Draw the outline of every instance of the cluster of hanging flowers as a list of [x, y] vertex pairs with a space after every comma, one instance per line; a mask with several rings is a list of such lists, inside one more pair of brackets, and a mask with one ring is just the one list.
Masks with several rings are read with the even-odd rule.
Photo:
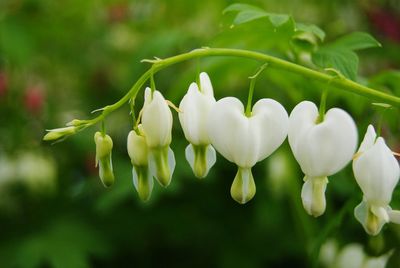
[[[400, 211], [393, 210], [389, 205], [394, 189], [398, 182], [400, 174], [399, 164], [382, 137], [377, 137], [374, 128], [370, 124], [357, 153], [358, 137], [356, 124], [350, 115], [342, 109], [336, 108], [321, 112], [314, 103], [307, 101], [300, 102], [293, 110], [289, 116], [284, 107], [278, 102], [272, 99], [265, 98], [258, 100], [251, 108], [251, 98], [246, 109], [239, 99], [232, 97], [226, 97], [216, 101], [209, 76], [204, 72], [199, 75], [198, 83], [191, 83], [178, 108], [174, 107], [179, 112], [179, 120], [185, 136], [189, 143], [185, 151], [186, 158], [195, 176], [199, 178], [205, 178], [216, 161], [216, 151], [229, 161], [237, 165], [238, 169], [230, 190], [232, 198], [240, 204], [248, 203], [256, 194], [256, 187], [251, 168], [269, 156], [288, 138], [289, 144], [295, 158], [304, 174], [304, 182], [301, 192], [303, 207], [308, 214], [317, 217], [323, 214], [326, 208], [325, 192], [328, 184], [328, 178], [341, 170], [352, 161], [354, 176], [363, 193], [363, 199], [353, 213], [369, 235], [377, 235], [385, 223], [391, 222], [400, 224]], [[127, 150], [133, 166], [132, 173], [134, 186], [143, 201], [147, 201], [151, 195], [155, 179], [161, 186], [166, 187], [170, 184], [175, 166], [175, 157], [170, 147], [173, 119], [169, 103], [156, 88], [145, 88], [144, 104], [135, 127], [129, 134], [127, 140]], [[104, 186], [109, 187], [114, 181], [111, 154], [113, 144], [111, 138], [104, 133], [96, 132], [95, 136], [96, 150], [96, 162], [99, 167], [99, 175]], [[66, 132], [71, 133], [70, 127], [51, 131], [44, 138], [50, 140]]]

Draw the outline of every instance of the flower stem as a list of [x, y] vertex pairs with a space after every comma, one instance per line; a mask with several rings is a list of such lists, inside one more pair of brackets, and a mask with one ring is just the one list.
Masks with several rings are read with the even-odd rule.
[[254, 93], [255, 81], [257, 79], [251, 79], [250, 84], [248, 97], [246, 109], [245, 114], [247, 117], [251, 117], [252, 100], [253, 94]]
[[320, 123], [324, 121], [325, 114], [326, 110], [326, 103], [328, 92], [328, 90], [326, 89], [324, 89], [322, 94], [319, 109], [319, 115], [317, 121], [317, 123]]
[[315, 70], [272, 56], [258, 52], [240, 49], [218, 48], [200, 48], [187, 53], [182, 54], [164, 59], [144, 60], [144, 62], [148, 62], [154, 65], [141, 76], [126, 94], [118, 101], [103, 108], [102, 113], [98, 116], [89, 120], [85, 120], [85, 124], [78, 130], [80, 131], [101, 121], [112, 112], [119, 108], [131, 98], [135, 98], [141, 88], [152, 75], [165, 68], [172, 65], [189, 60], [209, 56], [229, 56], [245, 58], [267, 63], [269, 67], [297, 74], [309, 79], [325, 83], [329, 83], [329, 85], [338, 89], [357, 94], [368, 98], [374, 101], [378, 101], [393, 105], [395, 107], [400, 108], [400, 97], [384, 93], [374, 89], [367, 87], [345, 78], [332, 75]]

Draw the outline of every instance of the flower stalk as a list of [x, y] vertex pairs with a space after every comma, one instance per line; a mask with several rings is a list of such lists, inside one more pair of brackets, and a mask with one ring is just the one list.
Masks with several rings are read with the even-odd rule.
[[240, 49], [220, 48], [200, 48], [189, 52], [164, 59], [155, 58], [154, 60], [143, 60], [142, 62], [152, 63], [152, 67], [143, 74], [123, 97], [118, 101], [99, 110], [101, 114], [93, 119], [87, 120], [83, 120], [84, 124], [77, 130], [79, 131], [98, 123], [105, 119], [109, 114], [118, 109], [132, 98], [134, 99], [139, 91], [147, 81], [159, 71], [169, 66], [189, 60], [205, 57], [214, 56], [228, 56], [245, 58], [267, 63], [269, 67], [297, 74], [305, 78], [324, 83], [328, 83], [332, 87], [359, 95], [368, 98], [372, 101], [377, 102], [381, 102], [392, 105], [394, 107], [400, 108], [400, 97], [388, 94], [362, 85], [343, 77], [338, 78], [337, 75], [322, 72], [305, 67], [279, 58], [258, 52]]

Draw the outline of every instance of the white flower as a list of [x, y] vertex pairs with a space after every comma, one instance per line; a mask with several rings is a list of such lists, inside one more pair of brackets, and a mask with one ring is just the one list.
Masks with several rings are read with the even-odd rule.
[[168, 186], [171, 180], [173, 171], [175, 167], [175, 160], [173, 152], [169, 146], [171, 142], [172, 120], [172, 114], [162, 94], [158, 91], [152, 92], [150, 88], [146, 88], [145, 93], [145, 99], [142, 116], [142, 129], [143, 133], [146, 138], [146, 143], [149, 149], [149, 166], [153, 176], [157, 179], [160, 184], [165, 187]]
[[197, 177], [202, 178], [206, 176], [211, 168], [215, 163], [216, 159], [216, 154], [214, 149], [210, 144], [207, 126], [209, 114], [212, 107], [216, 102], [213, 94], [213, 90], [211, 82], [207, 74], [203, 72], [200, 75], [200, 88], [196, 83], [192, 83], [182, 100], [179, 107], [179, 119], [186, 138], [190, 143], [187, 147], [185, 151], [186, 158], [195, 174]]
[[96, 166], [99, 165], [99, 176], [102, 182], [105, 187], [110, 187], [114, 182], [114, 178], [111, 153], [112, 154], [113, 143], [110, 136], [100, 132], [96, 132], [94, 136], [94, 140], [96, 145]]
[[169, 146], [171, 142], [171, 137], [172, 125], [173, 121], [172, 114], [168, 105], [162, 94], [156, 90], [153, 93], [150, 88], [147, 87], [145, 90], [145, 98], [142, 115], [142, 125], [148, 147], [153, 148]]
[[[148, 161], [148, 149], [145, 138], [143, 135], [137, 133], [133, 129], [129, 134], [127, 140], [127, 150], [133, 166], [132, 171], [133, 178], [133, 182], [134, 186], [138, 193], [140, 198], [144, 201], [149, 200], [153, 187], [153, 179], [149, 168]], [[142, 126], [139, 124], [139, 133]]]
[[390, 221], [400, 223], [399, 212], [391, 209], [389, 205], [394, 189], [398, 182], [400, 174], [400, 168], [398, 162], [382, 137], [377, 137], [373, 126], [369, 125], [363, 141], [353, 161], [353, 170], [356, 180], [364, 195], [363, 200], [355, 209], [355, 216], [362, 225], [368, 234], [375, 235], [379, 233], [383, 225]]
[[291, 149], [305, 176], [304, 178], [305, 182], [303, 186], [301, 195], [304, 207], [307, 213], [316, 217], [323, 214], [326, 206], [325, 195], [326, 186], [328, 182], [327, 176], [333, 175], [345, 167], [352, 158], [357, 146], [357, 128], [351, 116], [343, 110], [338, 108], [332, 108], [325, 114], [323, 122], [318, 122], [319, 118], [319, 113], [315, 104], [308, 101], [303, 101], [296, 106], [290, 115], [290, 122], [288, 138]]
[[261, 99], [254, 105], [251, 116], [247, 117], [244, 112], [243, 104], [237, 99], [232, 97], [227, 97], [218, 101], [213, 107], [210, 113], [209, 120], [209, 136], [212, 143], [218, 152], [228, 160], [236, 164], [239, 169], [231, 188], [231, 195], [238, 203], [245, 203], [253, 197], [256, 191], [251, 169], [257, 162], [263, 160], [275, 151], [283, 142], [287, 135], [288, 121], [288, 117], [287, 113], [281, 104], [274, 100], [270, 99]]

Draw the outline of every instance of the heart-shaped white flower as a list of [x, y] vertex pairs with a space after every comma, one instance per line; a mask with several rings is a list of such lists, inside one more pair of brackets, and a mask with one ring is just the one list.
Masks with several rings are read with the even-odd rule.
[[398, 162], [382, 137], [378, 137], [372, 125], [369, 125], [363, 141], [353, 161], [353, 169], [356, 180], [364, 195], [363, 200], [355, 209], [355, 215], [357, 219], [363, 226], [367, 233], [373, 235], [377, 235], [384, 224], [390, 221], [400, 223], [399, 212], [391, 209], [389, 205], [391, 200], [393, 191], [399, 180], [400, 172], [400, 168]]
[[145, 99], [142, 116], [142, 130], [143, 134], [146, 138], [146, 143], [149, 149], [149, 166], [152, 174], [162, 186], [166, 187], [170, 184], [175, 166], [175, 160], [173, 152], [169, 146], [172, 138], [171, 134], [173, 121], [171, 111], [166, 101], [161, 93], [156, 90], [152, 91], [150, 88], [146, 88], [145, 93]]
[[332, 108], [326, 113], [322, 122], [318, 122], [319, 118], [319, 114], [318, 109], [315, 104], [309, 101], [303, 101], [294, 108], [290, 116], [290, 122], [288, 138], [291, 149], [305, 176], [301, 195], [304, 207], [309, 214], [316, 217], [321, 215], [325, 210], [325, 190], [328, 182], [327, 177], [334, 174], [344, 168], [351, 159], [356, 149], [358, 137], [356, 125], [350, 115], [342, 109], [336, 108]]
[[210, 169], [216, 163], [216, 154], [214, 149], [210, 144], [207, 125], [210, 111], [216, 101], [213, 94], [213, 90], [211, 82], [207, 74], [203, 72], [199, 74], [200, 86], [195, 83], [192, 83], [182, 100], [179, 107], [179, 119], [186, 138], [191, 143], [186, 147], [185, 154], [186, 158], [197, 178], [203, 178], [207, 175]]
[[133, 184], [138, 193], [141, 200], [145, 201], [149, 200], [152, 192], [153, 186], [153, 178], [150, 171], [148, 160], [148, 156], [149, 152], [145, 137], [141, 131], [141, 125], [139, 125], [137, 131], [133, 130], [129, 133], [127, 140], [127, 150], [133, 166], [132, 171]]
[[251, 199], [255, 193], [255, 186], [251, 171], [251, 167], [271, 154], [281, 145], [287, 136], [288, 124], [288, 116], [286, 111], [282, 105], [276, 101], [271, 99], [261, 99], [255, 104], [249, 117], [245, 115], [243, 104], [238, 99], [231, 97], [226, 97], [216, 102], [210, 113], [209, 122], [209, 135], [211, 142], [216, 150], [229, 161], [234, 163], [240, 168], [231, 187], [231, 194], [234, 199], [240, 203], [245, 203]]

